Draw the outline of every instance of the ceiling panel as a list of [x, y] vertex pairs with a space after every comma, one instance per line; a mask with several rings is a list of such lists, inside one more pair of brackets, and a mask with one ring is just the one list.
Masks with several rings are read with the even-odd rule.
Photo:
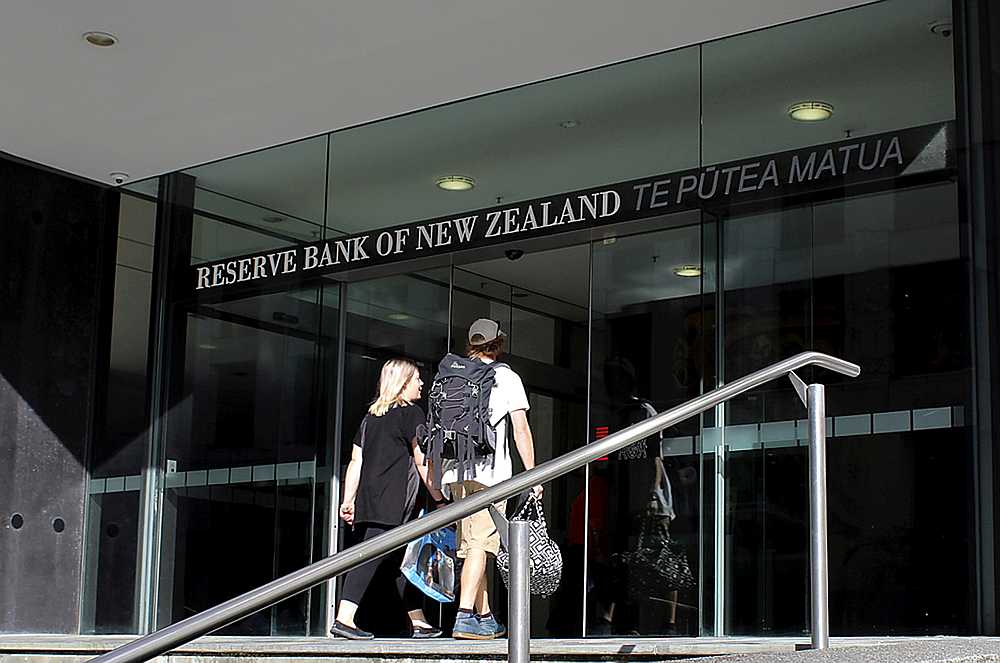
[[[431, 0], [411, 3], [392, 0], [328, 3], [305, 0], [89, 0], [85, 2], [34, 0], [4, 3], [0, 32], [0, 79], [3, 83], [4, 112], [0, 116], [1, 150], [44, 164], [107, 182], [111, 171], [125, 171], [135, 180], [236, 154], [453, 100], [859, 4], [861, 0], [759, 0], [755, 2], [635, 0], [626, 4], [592, 0], [553, 0], [542, 3], [525, 0]], [[107, 50], [88, 46], [80, 37], [88, 29], [116, 33], [121, 43]]]

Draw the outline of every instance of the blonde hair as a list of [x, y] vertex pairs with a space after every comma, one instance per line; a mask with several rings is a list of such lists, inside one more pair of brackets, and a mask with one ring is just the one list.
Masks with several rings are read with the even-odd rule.
[[407, 385], [418, 372], [417, 366], [410, 360], [399, 358], [386, 361], [381, 370], [378, 388], [378, 395], [367, 411], [374, 416], [382, 416], [394, 405], [408, 405], [409, 403], [402, 395]]

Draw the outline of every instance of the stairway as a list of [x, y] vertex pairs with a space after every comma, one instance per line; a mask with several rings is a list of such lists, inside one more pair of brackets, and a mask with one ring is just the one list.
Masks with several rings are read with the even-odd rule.
[[[553, 663], [579, 663], [587, 661], [628, 661], [709, 660], [718, 663], [883, 663], [889, 661], [920, 661], [924, 663], [1000, 663], [1000, 638], [835, 638], [828, 652], [808, 651], [809, 638], [732, 638], [559, 639], [536, 639], [531, 642], [532, 660]], [[473, 661], [506, 661], [506, 640], [487, 642], [456, 641], [448, 639], [418, 642], [406, 639], [383, 639], [367, 642], [355, 642], [322, 638], [244, 637], [209, 637], [198, 640], [156, 660], [166, 663], [326, 663], [469, 663]], [[0, 635], [0, 663], [81, 663], [131, 640], [126, 636]]]

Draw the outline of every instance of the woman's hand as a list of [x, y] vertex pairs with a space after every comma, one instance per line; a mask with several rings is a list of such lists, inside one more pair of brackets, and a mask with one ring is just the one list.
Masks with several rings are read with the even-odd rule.
[[448, 506], [453, 502], [442, 495], [440, 495], [439, 498], [432, 497], [428, 505], [427, 511], [434, 511]]
[[348, 524], [353, 525], [355, 514], [355, 504], [353, 500], [340, 505], [340, 517]]

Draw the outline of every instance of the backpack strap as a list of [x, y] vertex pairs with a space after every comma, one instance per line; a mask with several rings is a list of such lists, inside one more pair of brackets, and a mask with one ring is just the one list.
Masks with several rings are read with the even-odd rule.
[[[509, 457], [510, 452], [510, 443], [512, 439], [512, 419], [509, 410], [502, 420], [505, 424], [504, 429], [504, 442], [506, 446], [506, 451]], [[496, 369], [502, 367], [512, 371], [510, 366], [503, 362], [493, 362], [491, 365], [494, 371], [494, 381], [493, 388], [496, 388]], [[496, 457], [496, 448], [494, 451], [491, 462], [491, 469], [495, 469]], [[496, 445], [499, 446], [499, 440]]]
[[[512, 427], [512, 419], [509, 411], [507, 412], [502, 420], [505, 424], [504, 429], [504, 441], [507, 453], [509, 457], [511, 453], [510, 447], [510, 443], [513, 438]], [[491, 469], [495, 468], [496, 456], [496, 449], [494, 449], [491, 465]]]
[[441, 488], [442, 468], [443, 432], [440, 426], [437, 426], [432, 433], [429, 444], [430, 450], [424, 461], [427, 462], [428, 456], [432, 465], [432, 484], [439, 489]]

